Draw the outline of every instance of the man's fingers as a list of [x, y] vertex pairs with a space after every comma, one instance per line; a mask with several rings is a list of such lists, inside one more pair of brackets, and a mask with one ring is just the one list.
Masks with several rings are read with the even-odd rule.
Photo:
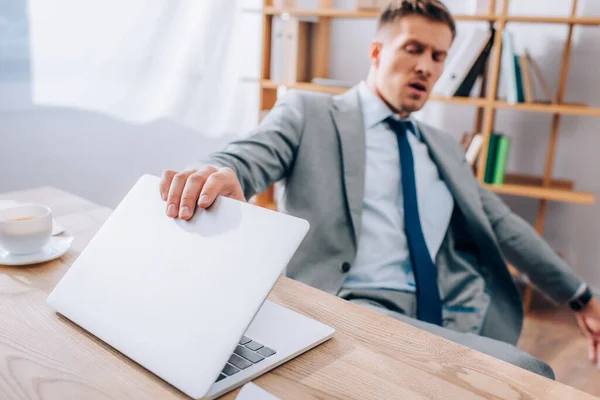
[[600, 339], [598, 333], [593, 331], [590, 327], [586, 320], [582, 315], [576, 314], [576, 319], [582, 331], [588, 342], [588, 357], [591, 363], [595, 364], [600, 371]]
[[211, 175], [207, 180], [201, 192], [198, 203], [199, 207], [204, 208], [208, 208], [215, 200], [218, 195], [221, 195], [242, 201], [245, 201], [242, 189], [233, 170], [226, 168], [221, 168]]
[[167, 203], [166, 215], [173, 218], [178, 217], [184, 220], [189, 220], [194, 213], [196, 205], [206, 209], [212, 204], [218, 195], [222, 195], [242, 201], [246, 201], [240, 184], [234, 171], [229, 168], [223, 168], [217, 169], [211, 166], [206, 166], [200, 169], [194, 169], [179, 173], [169, 170], [163, 172], [159, 187], [161, 196]]
[[176, 171], [171, 170], [167, 170], [162, 173], [162, 176], [159, 185], [159, 190], [162, 200], [166, 202], [168, 195], [172, 180], [177, 173]]
[[591, 339], [592, 335], [592, 333], [585, 321], [585, 319], [582, 315], [576, 314], [576, 319], [579, 325], [582, 332], [586, 338]]
[[208, 208], [214, 201], [218, 195], [222, 192], [224, 187], [226, 184], [225, 177], [222, 172], [217, 172], [210, 175], [205, 183], [200, 195], [198, 202], [198, 206], [202, 208]]
[[190, 175], [187, 179], [181, 198], [179, 210], [179, 216], [181, 219], [188, 220], [192, 217], [202, 189], [209, 176], [217, 169], [214, 168], [206, 168]]
[[167, 215], [173, 218], [178, 216], [180, 201], [187, 179], [194, 171], [186, 171], [188, 172], [178, 173], [173, 177], [170, 188], [168, 193], [167, 204]]

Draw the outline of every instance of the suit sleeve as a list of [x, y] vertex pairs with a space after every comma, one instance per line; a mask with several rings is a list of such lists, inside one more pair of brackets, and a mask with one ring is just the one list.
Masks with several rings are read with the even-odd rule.
[[232, 142], [222, 151], [211, 154], [208, 158], [194, 165], [209, 165], [217, 167], [228, 167], [234, 170], [240, 182], [247, 199], [265, 190], [272, 184], [285, 177], [293, 165], [302, 133], [304, 129], [304, 112], [303, 99], [301, 93], [296, 91], [289, 91], [275, 106], [267, 115], [259, 126], [245, 139]]
[[527, 222], [510, 210], [497, 195], [479, 185], [479, 191], [482, 203], [491, 223], [505, 258], [519, 270], [527, 275], [535, 285], [547, 294], [555, 301], [562, 304], [571, 300], [581, 287], [583, 282], [566, 262], [558, 256]]

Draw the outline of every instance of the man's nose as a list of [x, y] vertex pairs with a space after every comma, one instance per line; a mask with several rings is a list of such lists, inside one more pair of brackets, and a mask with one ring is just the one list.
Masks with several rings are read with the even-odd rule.
[[417, 63], [416, 69], [419, 74], [423, 75], [428, 78], [432, 75], [433, 67], [433, 60], [430, 54], [425, 53], [423, 54], [422, 54]]

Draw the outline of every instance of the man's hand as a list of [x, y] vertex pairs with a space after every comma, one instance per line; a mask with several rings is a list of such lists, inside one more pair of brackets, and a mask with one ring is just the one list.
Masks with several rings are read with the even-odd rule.
[[595, 363], [598, 369], [600, 370], [600, 303], [593, 297], [585, 307], [585, 308], [575, 314], [580, 327], [588, 340], [589, 346], [589, 356], [590, 362]]
[[163, 200], [167, 202], [166, 214], [170, 217], [178, 217], [184, 220], [189, 220], [195, 211], [196, 205], [202, 208], [207, 208], [213, 203], [217, 196], [221, 195], [246, 202], [241, 185], [232, 169], [228, 168], [217, 168], [210, 166], [200, 168], [178, 173], [170, 170], [164, 171], [160, 183], [160, 194]]

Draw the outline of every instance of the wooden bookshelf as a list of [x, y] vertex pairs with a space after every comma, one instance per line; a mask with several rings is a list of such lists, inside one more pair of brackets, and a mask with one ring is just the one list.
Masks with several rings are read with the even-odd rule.
[[[571, 0], [571, 9], [568, 17], [508, 15], [510, 0], [489, 0], [488, 14], [454, 16], [457, 21], [485, 21], [495, 25], [496, 33], [487, 69], [486, 82], [479, 97], [445, 97], [432, 95], [430, 100], [460, 105], [469, 105], [478, 108], [474, 131], [483, 133], [484, 142], [477, 170], [477, 178], [480, 183], [495, 193], [537, 199], [539, 203], [536, 225], [537, 232], [542, 235], [550, 201], [589, 205], [595, 202], [594, 194], [575, 190], [575, 183], [571, 180], [557, 180], [552, 177], [562, 115], [589, 117], [600, 117], [600, 107], [591, 107], [581, 104], [569, 104], [564, 102], [572, 45], [573, 30], [576, 25], [587, 26], [600, 26], [600, 17], [588, 17], [575, 15], [579, 0]], [[508, 23], [566, 24], [568, 28], [561, 64], [558, 89], [556, 95], [556, 104], [534, 103], [509, 104], [497, 97], [502, 58], [501, 53], [503, 31]], [[546, 113], [552, 116], [550, 135], [543, 175], [538, 177], [519, 174], [507, 174], [504, 185], [489, 185], [484, 183], [484, 175], [490, 136], [494, 129], [496, 112], [501, 109], [515, 111]], [[335, 18], [360, 19], [373, 19], [379, 16], [378, 10], [351, 10], [334, 8], [334, 0], [319, 0], [319, 9], [303, 9], [295, 8], [279, 9], [273, 7], [273, 0], [263, 0], [263, 52], [260, 88], [260, 111], [268, 110], [275, 104], [277, 88], [282, 85], [289, 88], [335, 94], [343, 93], [349, 88], [322, 86], [307, 82], [283, 83], [270, 81], [271, 31], [273, 17], [283, 15], [317, 17], [316, 28], [318, 45], [313, 54], [313, 77], [328, 78], [329, 66], [331, 21]], [[272, 187], [266, 193], [258, 197], [257, 203], [271, 208], [275, 207]], [[524, 302], [528, 311], [532, 296], [531, 287], [526, 290]], [[499, 3], [501, 12], [495, 12]]]

